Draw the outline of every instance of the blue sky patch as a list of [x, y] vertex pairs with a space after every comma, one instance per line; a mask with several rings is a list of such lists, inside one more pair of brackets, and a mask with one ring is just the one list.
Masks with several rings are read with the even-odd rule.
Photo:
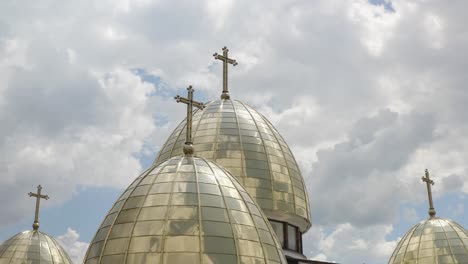
[[[434, 205], [436, 212], [436, 216], [443, 218], [450, 219], [465, 227], [468, 226], [468, 208], [465, 207], [468, 205], [468, 200], [467, 196], [460, 196], [460, 194], [449, 193], [434, 200]], [[408, 230], [421, 221], [429, 217], [428, 212], [429, 206], [427, 200], [422, 203], [416, 204], [405, 204], [400, 207], [400, 215], [398, 223], [394, 223], [394, 230], [388, 237], [389, 240], [393, 240], [399, 237], [403, 237]], [[413, 222], [406, 221], [403, 215], [405, 209], [410, 209], [414, 208], [418, 216], [417, 220]]]
[[393, 6], [392, 2], [389, 0], [368, 0], [368, 2], [374, 5], [380, 5], [384, 6], [385, 10], [389, 11], [390, 12], [396, 12], [396, 11]]
[[[108, 187], [104, 188], [93, 187], [89, 188], [81, 188], [71, 199], [60, 206], [49, 208], [42, 207], [39, 220], [40, 224], [40, 230], [54, 237], [62, 235], [67, 232], [67, 228], [71, 228], [77, 231], [80, 235], [80, 241], [88, 242], [92, 239], [100, 224], [112, 206], [123, 190]], [[5, 240], [17, 233], [27, 230], [31, 230], [35, 212], [31, 211], [31, 214], [18, 224], [4, 229], [0, 231], [0, 241]], [[81, 217], [76, 217], [78, 212]]]

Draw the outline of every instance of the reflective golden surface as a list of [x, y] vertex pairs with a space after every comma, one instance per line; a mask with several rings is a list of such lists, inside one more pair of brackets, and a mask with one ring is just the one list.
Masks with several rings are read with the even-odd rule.
[[[250, 107], [237, 100], [217, 100], [207, 104], [205, 110], [196, 110], [193, 117], [193, 140], [196, 156], [202, 157], [215, 162], [230, 171], [242, 184], [263, 210], [267, 217], [271, 219], [288, 222], [300, 228], [303, 233], [311, 226], [308, 197], [302, 176], [294, 157], [286, 143], [278, 132], [266, 118]], [[155, 161], [157, 164], [171, 157], [181, 155], [185, 139], [185, 119], [178, 126], [166, 142]]]
[[424, 221], [413, 227], [403, 238], [397, 246], [388, 264], [397, 264], [402, 263], [409, 264], [413, 263], [424, 264], [440, 263], [438, 264], [451, 263], [468, 263], [468, 232], [462, 226], [450, 220], [434, 217]]
[[242, 186], [222, 168], [215, 164], [200, 158], [179, 156], [152, 167], [137, 178], [118, 199], [104, 220], [91, 243], [85, 258], [85, 263], [151, 263], [155, 264], [168, 263], [172, 264], [193, 263], [220, 264], [243, 263], [286, 263], [281, 249], [267, 220]]
[[65, 264], [72, 263], [68, 255], [55, 239], [40, 231], [25, 231], [12, 237], [0, 245], [0, 264], [24, 263], [31, 264], [50, 264], [63, 263]]

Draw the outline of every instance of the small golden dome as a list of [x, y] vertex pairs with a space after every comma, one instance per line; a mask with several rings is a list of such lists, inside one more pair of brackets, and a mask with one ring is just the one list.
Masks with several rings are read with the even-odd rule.
[[200, 158], [188, 156], [183, 157], [179, 156], [170, 159], [158, 165], [154, 165], [135, 180], [118, 199], [102, 223], [92, 241], [85, 257], [85, 264], [106, 263], [155, 263], [164, 264], [193, 263], [225, 264], [246, 263], [287, 263], [279, 244], [268, 221], [241, 185], [227, 171], [215, 164]]
[[40, 231], [31, 230], [22, 232], [15, 235], [1, 244], [0, 247], [0, 263], [49, 263], [51, 264], [56, 263], [71, 264], [72, 262], [65, 251], [54, 238]]
[[[224, 167], [241, 182], [247, 191], [255, 200], [269, 219], [290, 223], [300, 228], [301, 232], [308, 230], [311, 225], [308, 197], [304, 181], [299, 168], [293, 155], [285, 141], [274, 127], [265, 117], [249, 106], [237, 100], [225, 100], [221, 99], [208, 103], [203, 110], [196, 110], [193, 116], [193, 146], [198, 157], [202, 157], [212, 161]], [[185, 140], [185, 134], [186, 120], [183, 120], [174, 131], [164, 145], [153, 164], [157, 164], [175, 156], [181, 155]]]
[[468, 232], [462, 226], [451, 220], [436, 217], [432, 217], [416, 225], [408, 231], [398, 244], [389, 261], [389, 264], [412, 263], [422, 264], [445, 263], [468, 263]]

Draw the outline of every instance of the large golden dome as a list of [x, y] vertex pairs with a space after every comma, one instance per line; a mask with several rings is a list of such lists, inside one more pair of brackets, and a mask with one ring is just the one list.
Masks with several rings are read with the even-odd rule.
[[[196, 111], [193, 116], [193, 143], [197, 156], [205, 158], [223, 166], [236, 177], [255, 200], [269, 219], [285, 222], [298, 226], [303, 233], [311, 227], [308, 197], [302, 175], [294, 157], [288, 146], [279, 133], [265, 117], [249, 106], [237, 100], [222, 99], [208, 103], [205, 109]], [[185, 131], [186, 121], [184, 120], [178, 126], [164, 145], [155, 161], [155, 165], [171, 157], [182, 155], [182, 148], [185, 141]]]
[[170, 159], [158, 165], [154, 165], [135, 180], [118, 199], [102, 223], [91, 243], [85, 258], [85, 264], [104, 263], [151, 263], [166, 264], [205, 263], [209, 264], [220, 263], [224, 264], [245, 263], [286, 263], [283, 253], [271, 227], [259, 208], [236, 179], [218, 165], [200, 158], [179, 156]]
[[31, 230], [22, 232], [15, 235], [1, 244], [0, 247], [0, 264], [14, 263], [23, 264], [47, 264], [68, 264], [72, 263], [68, 255], [55, 239], [48, 235], [37, 230]]
[[468, 263], [468, 232], [462, 226], [451, 220], [435, 217], [431, 217], [410, 229], [399, 243], [393, 253], [388, 264], [413, 263], [417, 264], [450, 263]]

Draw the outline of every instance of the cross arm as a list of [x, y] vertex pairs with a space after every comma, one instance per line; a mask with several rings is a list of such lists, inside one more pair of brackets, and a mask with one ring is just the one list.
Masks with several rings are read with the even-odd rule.
[[176, 97], [174, 97], [178, 103], [181, 102], [187, 104], [191, 103], [190, 102], [190, 100], [186, 98], [182, 97], [181, 98], [178, 94]]
[[221, 60], [225, 60], [227, 58], [217, 53], [214, 53], [213, 56], [215, 59]]
[[432, 185], [434, 185], [434, 181], [424, 177], [422, 177], [422, 179], [423, 181]]
[[224, 61], [233, 65], [233, 66], [237, 66], [235, 65], [239, 64], [235, 61], [237, 60], [231, 59], [222, 55], [220, 55], [216, 53], [212, 56], [214, 56], [214, 58], [219, 60]]
[[233, 65], [234, 66], [235, 66], [239, 63], [235, 62], [237, 61], [229, 58], [227, 58], [227, 62]]
[[202, 103], [187, 99], [188, 98], [180, 97], [179, 95], [175, 97], [174, 97], [178, 103], [192, 104], [193, 106], [198, 108], [202, 110], [202, 109], [206, 108], [205, 107], [204, 103]]
[[49, 199], [49, 196], [47, 195], [42, 195], [30, 192], [27, 194], [31, 197], [36, 197], [41, 198], [47, 200]]
[[194, 102], [193, 101], [193, 106], [199, 108], [201, 110], [203, 110], [205, 107], [204, 103]]

